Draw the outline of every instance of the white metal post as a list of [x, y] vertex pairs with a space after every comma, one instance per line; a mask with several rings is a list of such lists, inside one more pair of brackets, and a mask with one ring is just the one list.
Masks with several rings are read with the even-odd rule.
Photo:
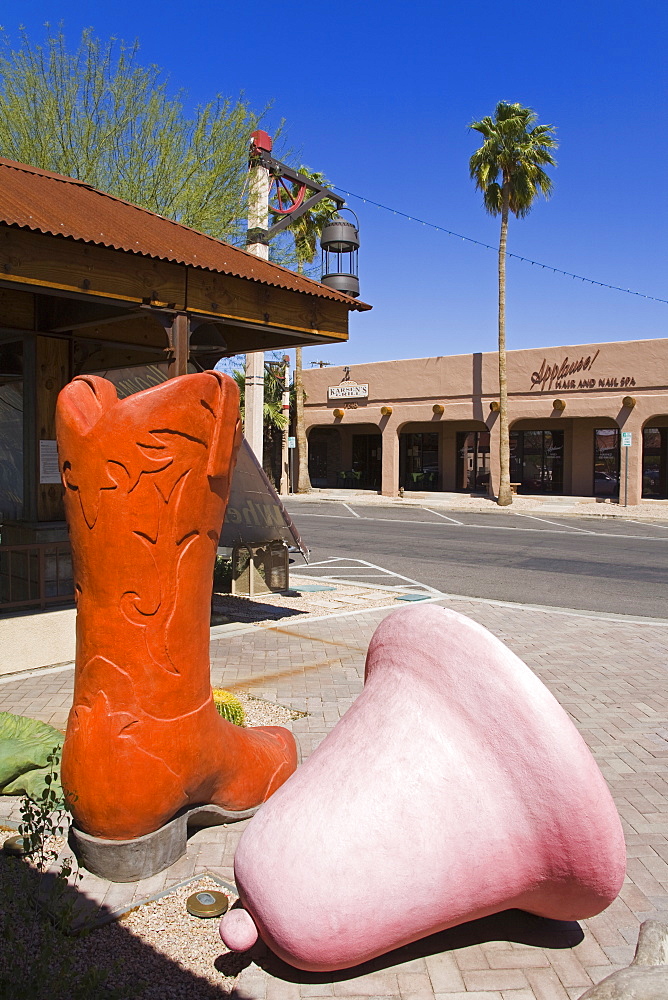
[[[245, 409], [244, 434], [259, 463], [263, 465], [263, 447], [264, 371], [264, 352], [255, 352], [246, 355], [245, 376]], [[248, 216], [248, 229], [258, 228], [266, 230], [268, 226], [269, 170], [257, 162], [250, 166]], [[249, 252], [260, 258], [268, 260], [269, 248], [265, 243], [251, 243], [246, 247]]]
[[286, 420], [286, 424], [282, 433], [282, 452], [281, 463], [280, 494], [285, 495], [289, 493], [289, 443], [288, 441], [290, 429], [289, 424], [290, 400], [290, 359], [288, 355], [284, 355], [284, 387], [282, 395], [282, 413]]

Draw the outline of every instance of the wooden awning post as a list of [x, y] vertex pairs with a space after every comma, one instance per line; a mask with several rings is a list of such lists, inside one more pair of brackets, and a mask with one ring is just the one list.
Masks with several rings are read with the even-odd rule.
[[187, 368], [189, 356], [189, 346], [191, 329], [190, 318], [187, 314], [179, 313], [174, 316], [171, 325], [167, 329], [169, 340], [169, 378], [187, 374]]

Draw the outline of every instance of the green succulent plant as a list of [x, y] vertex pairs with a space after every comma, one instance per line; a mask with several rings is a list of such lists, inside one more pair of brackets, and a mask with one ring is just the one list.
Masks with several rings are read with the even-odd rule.
[[213, 689], [213, 699], [215, 707], [219, 714], [232, 724], [243, 727], [245, 724], [245, 713], [242, 705], [238, 698], [228, 691], [224, 689]]

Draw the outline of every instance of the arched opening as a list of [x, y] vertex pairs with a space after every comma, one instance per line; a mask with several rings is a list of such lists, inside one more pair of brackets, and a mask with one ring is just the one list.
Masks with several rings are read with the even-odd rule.
[[309, 472], [311, 483], [314, 488], [325, 488], [379, 490], [381, 485], [382, 463], [382, 438], [380, 429], [374, 424], [352, 424], [348, 426], [329, 427], [315, 426], [308, 432]]

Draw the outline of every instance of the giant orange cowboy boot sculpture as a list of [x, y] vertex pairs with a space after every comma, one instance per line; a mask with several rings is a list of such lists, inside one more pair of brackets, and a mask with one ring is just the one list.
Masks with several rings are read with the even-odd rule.
[[116, 881], [129, 881], [158, 872], [185, 852], [187, 822], [196, 808], [209, 806], [200, 822], [224, 822], [249, 815], [294, 772], [297, 761], [293, 736], [283, 728], [241, 729], [220, 718], [213, 704], [209, 676], [209, 620], [214, 561], [241, 434], [237, 388], [233, 380], [214, 371], [177, 378], [119, 401], [112, 383], [96, 376], [77, 377], [60, 392], [57, 410], [58, 445], [72, 547], [77, 608], [77, 642], [74, 696], [62, 758], [62, 784], [72, 803], [74, 847], [87, 868]]

